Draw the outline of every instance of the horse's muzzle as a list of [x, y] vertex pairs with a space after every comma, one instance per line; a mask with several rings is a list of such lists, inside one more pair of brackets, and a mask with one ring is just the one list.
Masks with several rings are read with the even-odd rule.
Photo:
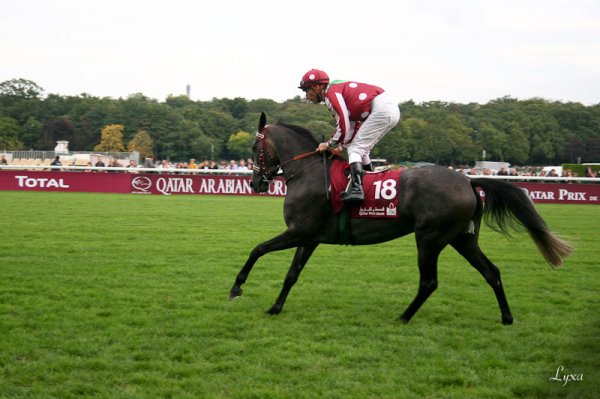
[[263, 193], [268, 191], [269, 189], [270, 181], [263, 176], [256, 176], [258, 177], [252, 179], [250, 183], [250, 185], [254, 190], [257, 193]]

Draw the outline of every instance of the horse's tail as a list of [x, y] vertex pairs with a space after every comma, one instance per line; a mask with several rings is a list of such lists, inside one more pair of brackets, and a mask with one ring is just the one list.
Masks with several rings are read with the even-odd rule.
[[509, 236], [509, 229], [516, 229], [520, 226], [525, 228], [548, 263], [555, 268], [562, 265], [563, 260], [573, 252], [574, 247], [551, 232], [543, 219], [536, 209], [528, 195], [520, 188], [510, 183], [504, 181], [486, 178], [474, 178], [470, 180], [472, 186], [481, 188], [485, 194], [484, 216], [486, 223], [491, 227], [496, 226], [498, 230], [504, 234]]

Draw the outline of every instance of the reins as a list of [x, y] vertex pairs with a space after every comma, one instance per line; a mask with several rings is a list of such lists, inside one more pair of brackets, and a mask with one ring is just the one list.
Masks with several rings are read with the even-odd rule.
[[[286, 183], [288, 183], [294, 178], [302, 173], [306, 170], [315, 165], [316, 164], [321, 162], [321, 159], [318, 159], [313, 162], [307, 165], [306, 166], [295, 173], [286, 178]], [[288, 162], [295, 160], [293, 159], [289, 161]], [[303, 159], [305, 158], [300, 158]]]
[[312, 151], [295, 156], [289, 160], [284, 162], [280, 164], [280, 167], [284, 165], [293, 161], [296, 161], [308, 158], [313, 155], [317, 154], [319, 152], [316, 150], [314, 151]]

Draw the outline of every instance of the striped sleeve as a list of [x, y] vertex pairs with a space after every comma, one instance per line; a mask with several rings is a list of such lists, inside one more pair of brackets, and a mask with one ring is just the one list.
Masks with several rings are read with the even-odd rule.
[[325, 103], [334, 116], [336, 123], [336, 131], [332, 139], [336, 142], [343, 142], [348, 132], [348, 130], [351, 126], [350, 121], [350, 113], [341, 92], [333, 92], [331, 93], [327, 93]]

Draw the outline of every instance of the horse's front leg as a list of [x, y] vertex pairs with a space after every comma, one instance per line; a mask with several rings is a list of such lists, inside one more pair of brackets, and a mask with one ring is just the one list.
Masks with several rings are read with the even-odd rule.
[[230, 299], [236, 298], [242, 295], [241, 285], [245, 283], [248, 276], [254, 265], [259, 258], [267, 253], [296, 247], [300, 244], [300, 240], [289, 230], [286, 230], [285, 232], [271, 239], [256, 246], [251, 252], [249, 257], [237, 276], [234, 284], [230, 292]]
[[292, 287], [296, 282], [301, 272], [319, 243], [314, 243], [309, 245], [298, 247], [295, 255], [287, 275], [284, 281], [283, 287], [281, 292], [275, 303], [267, 312], [272, 315], [279, 314], [283, 307], [285, 301]]

